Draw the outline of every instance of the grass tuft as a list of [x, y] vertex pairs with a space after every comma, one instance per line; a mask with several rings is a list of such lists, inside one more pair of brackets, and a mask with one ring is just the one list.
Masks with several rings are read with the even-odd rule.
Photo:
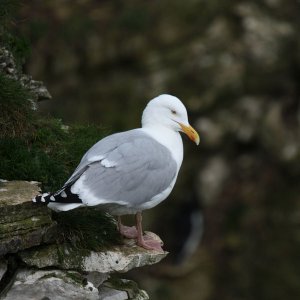
[[121, 237], [116, 226], [116, 222], [112, 216], [106, 213], [100, 211], [94, 208], [81, 208], [79, 209], [57, 213], [53, 213], [53, 218], [58, 222], [59, 234], [59, 242], [65, 242], [69, 243], [75, 248], [99, 251], [113, 244], [121, 244]]
[[32, 95], [21, 84], [21, 83], [0, 73], [0, 138], [11, 137], [23, 137], [27, 135], [33, 131], [32, 120], [33, 122], [33, 112], [31, 109], [31, 104], [28, 99], [32, 99]]

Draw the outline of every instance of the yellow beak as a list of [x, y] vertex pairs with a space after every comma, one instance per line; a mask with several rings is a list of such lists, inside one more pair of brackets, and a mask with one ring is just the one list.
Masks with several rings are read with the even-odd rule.
[[181, 123], [179, 123], [180, 126], [183, 132], [193, 141], [194, 141], [198, 146], [200, 142], [200, 138], [198, 134], [195, 129], [191, 126], [189, 125], [187, 126]]

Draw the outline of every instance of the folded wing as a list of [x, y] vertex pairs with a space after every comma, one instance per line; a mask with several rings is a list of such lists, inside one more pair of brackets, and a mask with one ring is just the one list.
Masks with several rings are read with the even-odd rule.
[[132, 130], [127, 132], [115, 134], [103, 139], [96, 144], [85, 154], [77, 168], [70, 178], [60, 190], [53, 195], [55, 199], [55, 203], [51, 203], [52, 206], [61, 203], [71, 204], [70, 198], [78, 199], [84, 205], [90, 206], [99, 205], [111, 205], [127, 207], [128, 208], [141, 206], [155, 196], [161, 193], [169, 187], [176, 177], [177, 173], [177, 165], [175, 161], [172, 157], [170, 151], [145, 133], [138, 130]]

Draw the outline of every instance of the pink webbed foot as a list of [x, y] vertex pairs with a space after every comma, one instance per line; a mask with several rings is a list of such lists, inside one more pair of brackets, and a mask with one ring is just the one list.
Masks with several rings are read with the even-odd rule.
[[121, 235], [129, 239], [136, 239], [138, 235], [138, 232], [136, 227], [134, 226], [129, 227], [122, 224], [120, 215], [119, 217], [118, 215], [118, 229]]
[[119, 217], [118, 215], [118, 228], [121, 235], [129, 239], [136, 239], [137, 241], [137, 245], [147, 250], [152, 250], [162, 252], [164, 252], [163, 248], [162, 250], [163, 243], [158, 236], [153, 233], [149, 232], [146, 232], [144, 236], [142, 226], [142, 219], [141, 212], [136, 213], [136, 222], [137, 226], [135, 227], [136, 226], [129, 227], [122, 224], [120, 215]]
[[135, 226], [130, 226], [132, 227], [122, 225], [120, 226], [119, 227], [119, 231], [121, 235], [129, 239], [136, 239], [138, 235], [138, 234], [137, 230]]
[[149, 250], [153, 250], [161, 252], [164, 252], [163, 248], [162, 250], [163, 243], [159, 238], [158, 236], [150, 232], [148, 232], [140, 238], [138, 237], [137, 241], [137, 245], [145, 249]]
[[137, 240], [137, 245], [145, 249], [149, 250], [153, 250], [161, 252], [164, 252], [162, 248], [163, 243], [162, 242], [158, 236], [153, 233], [149, 232], [148, 232], [144, 235], [143, 236], [142, 223], [142, 216], [141, 212], [137, 212], [136, 217], [137, 233], [138, 231]]

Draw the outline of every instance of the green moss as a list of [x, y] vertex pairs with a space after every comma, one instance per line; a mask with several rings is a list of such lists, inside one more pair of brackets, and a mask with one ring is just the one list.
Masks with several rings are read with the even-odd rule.
[[0, 224], [0, 238], [5, 237], [8, 235], [17, 235], [21, 233], [21, 232], [24, 233], [24, 231], [31, 230], [47, 225], [51, 224], [52, 222], [50, 216], [46, 215], [42, 216], [33, 217], [17, 221], [18, 222], [6, 223]]
[[116, 226], [114, 219], [111, 216], [96, 209], [90, 208], [83, 208], [76, 210], [54, 214], [54, 218], [58, 223], [59, 233], [60, 239], [66, 242], [71, 243], [73, 247], [98, 251], [112, 244], [121, 244], [121, 238]]
[[76, 272], [67, 272], [66, 275], [66, 277], [70, 279], [74, 282], [78, 284], [83, 286], [86, 285], [86, 279], [82, 277], [82, 275], [80, 273]]
[[42, 280], [55, 277], [56, 279], [57, 277], [57, 276], [55, 272], [51, 272], [51, 273], [46, 274], [38, 279], [39, 281]]
[[50, 278], [59, 278], [67, 282], [70, 280], [82, 286], [84, 286], [86, 281], [86, 279], [82, 277], [82, 276], [80, 273], [72, 271], [69, 271], [64, 274], [60, 274], [55, 272], [53, 272], [46, 274], [38, 279], [40, 282], [40, 280], [44, 280]]
[[58, 263], [61, 264], [62, 264], [65, 259], [64, 248], [58, 245], [56, 249], [56, 254], [58, 259]]
[[[81, 270], [83, 265], [83, 261], [85, 257], [90, 255], [91, 250], [84, 248], [79, 248], [76, 246], [69, 243], [63, 243], [65, 244], [60, 244], [56, 245], [55, 250], [55, 255], [57, 258], [57, 265], [61, 266], [65, 266], [62, 268]], [[51, 246], [50, 246], [50, 253], [53, 249], [53, 247], [51, 251]]]
[[31, 125], [31, 130], [25, 135], [21, 137], [12, 137], [0, 138], [1, 147], [0, 150], [0, 178], [4, 178], [10, 180], [34, 180], [42, 182], [42, 189], [46, 191], [53, 191], [59, 188], [67, 179], [75, 169], [85, 151], [103, 136], [103, 131], [100, 127], [92, 126], [74, 126], [67, 131], [62, 129], [62, 123], [58, 120], [48, 119], [38, 120], [35, 115]]
[[28, 99], [32, 98], [32, 96], [21, 84], [21, 83], [13, 79], [7, 77], [0, 73], [0, 138], [9, 137], [21, 137], [27, 134], [33, 130], [32, 124], [33, 113], [31, 109], [31, 104]]

